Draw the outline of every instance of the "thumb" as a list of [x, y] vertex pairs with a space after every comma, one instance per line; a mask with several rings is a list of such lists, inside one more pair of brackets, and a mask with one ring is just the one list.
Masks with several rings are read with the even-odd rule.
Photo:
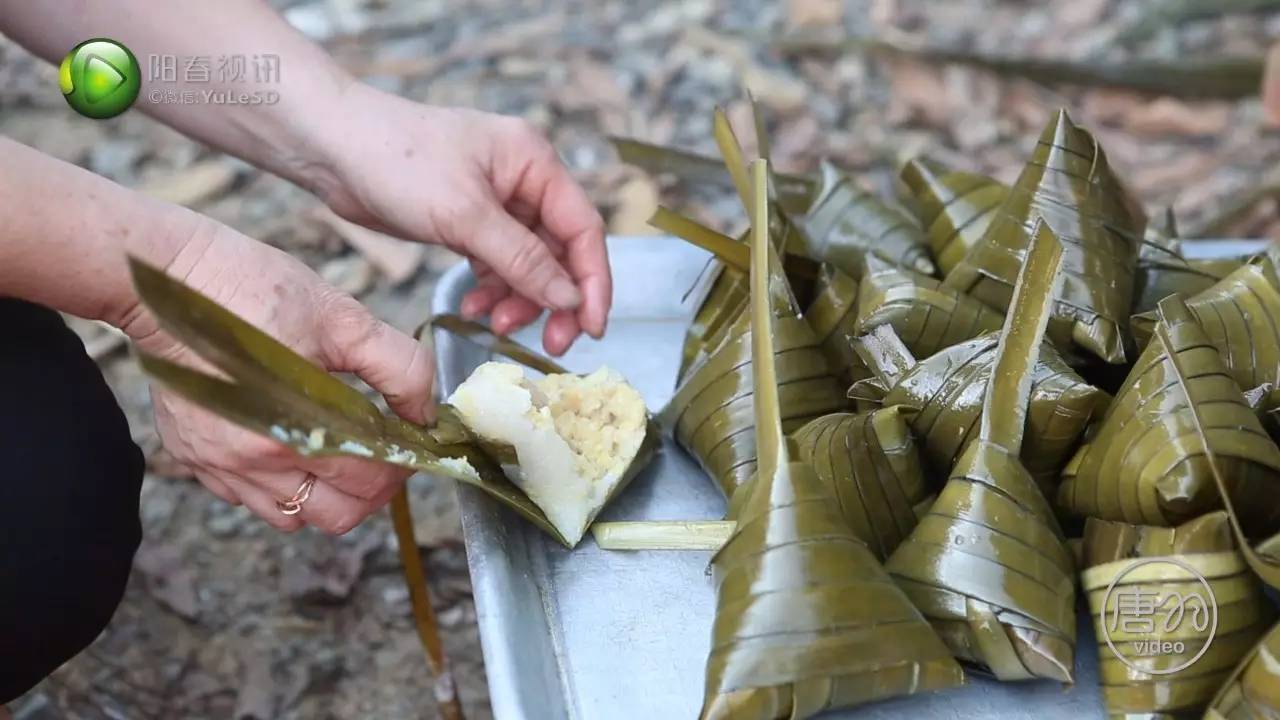
[[500, 207], [493, 205], [481, 211], [475, 223], [468, 228], [468, 236], [460, 244], [469, 254], [485, 263], [517, 293], [542, 306], [554, 310], [573, 310], [582, 302], [581, 294], [567, 271], [560, 263], [543, 240]]
[[333, 303], [327, 303], [322, 318], [322, 347], [330, 370], [353, 373], [384, 396], [389, 406], [400, 416], [417, 423], [425, 423], [433, 412], [434, 360], [430, 347], [376, 318], [360, 303], [349, 296], [341, 295]]

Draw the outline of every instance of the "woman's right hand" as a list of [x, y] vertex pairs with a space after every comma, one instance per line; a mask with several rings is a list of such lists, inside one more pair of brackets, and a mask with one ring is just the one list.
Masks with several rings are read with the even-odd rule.
[[[164, 270], [329, 371], [354, 373], [385, 397], [390, 407], [407, 420], [423, 424], [431, 414], [434, 366], [430, 349], [373, 316], [358, 300], [327, 285], [300, 260], [207, 220]], [[244, 430], [153, 384], [152, 393], [157, 430], [168, 452], [192, 470], [204, 486], [227, 502], [244, 505], [273, 526], [289, 532], [307, 523], [329, 533], [344, 534], [388, 501], [410, 472], [390, 465], [348, 458], [304, 458], [276, 441]], [[121, 327], [145, 352], [186, 365], [208, 368], [207, 363], [159, 329], [154, 318], [140, 303], [127, 316]], [[296, 515], [284, 515], [275, 503], [289, 500], [311, 473], [317, 478], [312, 494]]]

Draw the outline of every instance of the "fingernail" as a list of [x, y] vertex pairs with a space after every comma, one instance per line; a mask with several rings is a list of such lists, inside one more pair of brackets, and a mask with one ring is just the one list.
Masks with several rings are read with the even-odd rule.
[[578, 290], [571, 281], [563, 277], [556, 277], [547, 285], [546, 299], [554, 308], [565, 310], [575, 309], [581, 302], [581, 296]]

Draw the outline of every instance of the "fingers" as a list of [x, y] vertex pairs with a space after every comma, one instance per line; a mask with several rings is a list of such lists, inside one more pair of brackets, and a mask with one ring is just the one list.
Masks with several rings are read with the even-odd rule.
[[564, 167], [557, 160], [544, 194], [540, 217], [542, 226], [565, 245], [567, 268], [577, 284], [584, 300], [576, 313], [581, 327], [597, 339], [603, 335], [612, 301], [612, 282], [605, 241], [603, 220], [590, 202], [585, 192], [572, 178]]
[[466, 245], [468, 251], [489, 266], [516, 292], [546, 308], [566, 310], [576, 310], [582, 302], [582, 295], [569, 274], [539, 237], [507, 213], [505, 209], [496, 204], [480, 213], [470, 238]]
[[563, 355], [577, 338], [581, 331], [578, 319], [575, 313], [567, 311], [556, 311], [551, 314], [544, 328], [543, 335], [543, 344], [546, 350], [554, 356]]
[[[340, 535], [347, 533], [361, 522], [379, 506], [369, 501], [346, 494], [327, 482], [317, 478], [310, 495], [301, 505], [300, 511], [295, 516], [285, 516], [273, 502], [272, 509], [276, 515], [295, 518], [326, 533]], [[286, 501], [293, 497], [308, 477], [308, 473], [304, 471], [265, 474], [255, 479], [268, 494], [277, 500]]]
[[535, 321], [543, 312], [542, 308], [523, 296], [511, 295], [497, 303], [490, 313], [490, 324], [494, 333], [501, 335], [508, 334]]
[[[537, 221], [528, 224], [541, 226], [565, 248], [565, 263], [582, 297], [581, 305], [576, 306], [579, 323], [591, 335], [598, 338], [603, 334], [612, 300], [612, 283], [604, 237], [604, 221], [581, 186], [574, 180], [549, 143], [541, 134], [526, 124], [517, 124], [511, 134], [507, 151], [513, 156], [523, 158], [518, 184], [514, 187], [510, 201], [515, 204], [537, 209]], [[552, 309], [576, 309], [560, 306]]]
[[275, 528], [284, 532], [293, 532], [303, 527], [305, 521], [298, 515], [289, 516], [280, 512], [276, 504], [277, 499], [286, 500], [297, 490], [296, 486], [280, 498], [274, 497], [265, 490], [249, 480], [225, 472], [210, 470], [238, 496], [249, 510]]
[[197, 469], [194, 474], [198, 481], [209, 491], [213, 494], [229, 504], [235, 506], [241, 505], [242, 501], [231, 489], [226, 483], [213, 474], [209, 472]]
[[473, 320], [490, 313], [497, 304], [510, 295], [510, 288], [504, 283], [482, 285], [470, 291], [464, 295], [460, 308], [460, 312], [464, 318]]
[[306, 460], [300, 465], [304, 470], [316, 475], [319, 480], [350, 496], [363, 500], [370, 501], [385, 495], [388, 489], [398, 488], [414, 471], [385, 463], [342, 457], [326, 457]]
[[339, 295], [322, 310], [323, 326], [321, 343], [330, 370], [354, 373], [384, 396], [392, 409], [403, 417], [417, 423], [424, 423], [430, 413], [434, 386], [434, 359], [428, 347], [372, 316], [362, 305], [349, 296]]

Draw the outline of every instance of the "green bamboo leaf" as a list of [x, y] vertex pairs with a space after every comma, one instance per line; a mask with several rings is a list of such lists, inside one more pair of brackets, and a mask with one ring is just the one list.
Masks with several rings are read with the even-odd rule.
[[713, 115], [713, 135], [722, 157], [723, 161], [744, 208], [751, 207], [751, 190], [742, 149], [723, 109], [717, 106]]
[[929, 247], [922, 230], [911, 216], [856, 186], [852, 178], [824, 162], [815, 199], [801, 221], [805, 232], [801, 237], [806, 243], [804, 255], [828, 263], [857, 278], [864, 255], [874, 255], [925, 275], [934, 275], [938, 271], [929, 253]]
[[[732, 182], [726, 170], [722, 159], [707, 155], [656, 145], [633, 139], [610, 136], [609, 140], [617, 151], [622, 162], [638, 167], [652, 174], [672, 173], [685, 182], [714, 184], [732, 188]], [[774, 173], [777, 181], [776, 189], [783, 208], [787, 213], [803, 213], [811, 203], [817, 178], [794, 174]]]
[[[950, 346], [917, 363], [903, 361], [884, 385], [888, 389], [880, 399], [885, 406], [902, 406], [933, 470], [946, 473], [956, 464], [964, 447], [977, 435], [983, 398], [993, 372], [997, 336], [989, 334]], [[1107, 394], [1083, 380], [1047, 342], [1043, 344], [1034, 370], [1026, 432], [1021, 455], [1023, 463], [1047, 497], [1054, 497], [1062, 468], [1069, 462], [1090, 422], [1101, 415], [1108, 401]]]
[[934, 258], [945, 277], [982, 238], [1008, 192], [1006, 185], [986, 176], [951, 169], [933, 160], [924, 157], [911, 160], [903, 167], [900, 176], [911, 193]]
[[1134, 293], [1130, 330], [1138, 342], [1139, 350], [1144, 347], [1155, 321], [1148, 319], [1160, 300], [1170, 295], [1190, 298], [1208, 289], [1243, 264], [1248, 258], [1187, 259], [1182, 255], [1179, 241], [1162, 233], [1154, 233], [1149, 229], [1139, 251]]
[[381, 412], [363, 395], [208, 298], [146, 263], [132, 256], [128, 260], [133, 282], [141, 300], [155, 315], [164, 329], [198, 354], [239, 382], [251, 382], [266, 389], [281, 385], [378, 432], [384, 421]]
[[[1268, 393], [1280, 386], [1280, 292], [1277, 288], [1278, 281], [1267, 262], [1261, 260], [1238, 267], [1207, 289], [1187, 299], [1186, 304], [1212, 344], [1217, 348], [1231, 375], [1241, 390], [1251, 390], [1263, 386]], [[1139, 347], [1146, 347], [1157, 320], [1157, 313], [1144, 313], [1134, 316], [1131, 328]], [[1267, 412], [1277, 407], [1274, 400], [1266, 399], [1260, 409]]]
[[1280, 451], [1264, 430], [1216, 348], [1185, 302], [1175, 296], [1162, 300], [1156, 334], [1165, 340], [1148, 344], [1099, 425], [1092, 441], [1082, 447], [1066, 468], [1058, 496], [1059, 505], [1072, 513], [1137, 524], [1171, 526], [1223, 506], [1216, 488], [1219, 473], [1229, 479], [1226, 486], [1242, 513], [1240, 518], [1249, 535], [1263, 536], [1280, 530], [1280, 506], [1262, 499], [1272, 497], [1280, 485]]
[[1043, 221], [1038, 221], [1033, 232], [1032, 243], [1027, 253], [999, 339], [992, 379], [987, 385], [978, 440], [997, 445], [1011, 453], [1017, 453], [1021, 449], [1035, 367], [1039, 359], [1039, 349], [1048, 325], [1059, 283], [1063, 252], [1061, 243]]
[[777, 40], [772, 45], [785, 52], [866, 52], [932, 63], [952, 63], [977, 67], [1004, 77], [1022, 78], [1046, 84], [1116, 87], [1148, 93], [1191, 98], [1216, 98], [1235, 99], [1256, 96], [1262, 80], [1264, 61], [1263, 57], [1194, 57], [1171, 59], [1135, 59], [1124, 61], [1079, 61], [977, 52], [861, 38], [833, 42], [803, 38]]
[[1101, 148], [1089, 133], [1073, 124], [1065, 111], [1059, 111], [1043, 132], [1035, 151], [979, 242], [948, 275], [944, 283], [996, 308], [1005, 309], [1038, 217], [1064, 242], [1064, 280], [1049, 335], [1066, 352], [1073, 344], [1111, 364], [1125, 361], [1124, 337], [1133, 294], [1133, 278], [1145, 222], [1118, 179], [1112, 173]]
[[846, 386], [868, 377], [867, 369], [857, 353], [852, 340], [857, 333], [858, 281], [825, 263], [821, 269], [815, 288], [814, 298], [803, 314], [819, 341], [832, 367]]
[[[747, 287], [748, 248], [746, 244], [710, 229], [685, 216], [660, 206], [649, 223], [713, 254], [713, 271], [706, 281], [706, 293], [698, 303], [693, 322], [687, 331], [682, 350], [682, 360], [677, 376], [679, 381], [686, 378], [691, 368], [700, 363], [723, 343], [738, 319], [742, 317], [746, 307]], [[819, 284], [820, 270], [811, 260], [788, 253], [783, 260], [783, 266], [774, 266], [775, 281], [771, 286], [772, 300], [780, 312], [794, 313], [797, 306], [792, 287]]]
[[833, 498], [807, 465], [798, 461], [782, 430], [784, 400], [777, 390], [783, 380], [777, 362], [775, 312], [768, 301], [769, 257], [766, 167], [763, 161], [755, 166], [754, 183], [751, 335], [753, 340], [755, 440], [761, 455], [755, 480], [743, 490], [751, 494], [741, 508], [735, 532], [712, 559], [717, 581], [717, 608], [701, 715], [702, 719], [769, 720], [783, 716], [800, 720], [822, 712], [898, 695], [952, 687], [963, 683], [963, 675], [937, 637], [884, 572], [865, 544], [854, 537], [832, 505]]
[[1060, 279], [1063, 248], [1047, 225], [1039, 222], [1015, 287], [1011, 311], [999, 336], [992, 380], [986, 384], [979, 435], [967, 445], [938, 499], [905, 542], [892, 555], [885, 567], [943, 638], [957, 658], [990, 671], [1001, 680], [1044, 678], [1072, 682], [1075, 630], [1073, 564], [1050, 507], [1031, 475], [1018, 458], [1034, 371]]
[[415, 332], [415, 338], [419, 338], [425, 326], [429, 325], [432, 329], [441, 329], [456, 335], [493, 353], [498, 354], [544, 374], [567, 374], [571, 372], [552, 360], [511, 339], [494, 334], [486, 325], [451, 314], [441, 314], [434, 317]]
[[866, 543], [878, 560], [884, 561], [916, 525], [919, 516], [933, 500], [918, 449], [900, 408], [890, 407], [866, 413], [839, 413], [823, 416], [808, 423], [793, 434], [799, 459], [809, 465], [836, 501], [841, 514], [854, 535]]
[[1280, 624], [1273, 626], [1236, 668], [1213, 700], [1205, 716], [1205, 720], [1269, 720], [1280, 716]]
[[[1201, 516], [1175, 528], [1132, 525], [1089, 518], [1085, 525], [1081, 579], [1096, 630], [1103, 700], [1111, 717], [1151, 717], [1196, 716], [1203, 711], [1225, 679], [1269, 627], [1275, 615], [1260, 585], [1236, 547], [1227, 515], [1221, 511]], [[1152, 632], [1141, 631], [1141, 637], [1133, 637], [1119, 621], [1118, 597], [1121, 592], [1148, 593], [1165, 600], [1150, 617]], [[1208, 611], [1216, 612], [1217, 622], [1200, 630], [1190, 619], [1194, 604], [1185, 604], [1182, 619], [1173, 617], [1177, 604], [1167, 601], [1175, 591], [1188, 600], [1199, 595]], [[1208, 582], [1214, 598], [1205, 597], [1198, 582], [1164, 563], [1145, 565], [1154, 575], [1130, 573], [1136, 560], [1172, 558], [1193, 569]], [[1180, 643], [1184, 651], [1138, 657], [1127, 649], [1131, 640]], [[1131, 665], [1160, 672], [1156, 674], [1139, 672], [1119, 659], [1106, 642], [1107, 637], [1120, 648]], [[1184, 670], [1166, 672], [1184, 664]]]
[[[1241, 473], [1231, 473], [1229, 482], [1224, 460], [1231, 461], [1230, 450], [1215, 432], [1220, 426], [1210, 414], [1210, 406], [1214, 404], [1211, 382], [1222, 375], [1211, 359], [1197, 366], [1190, 356], [1188, 338], [1175, 332], [1174, 325], [1191, 326], [1190, 342], [1202, 342], [1204, 337], [1193, 332], [1198, 329], [1185, 302], [1173, 296], [1161, 302], [1159, 309], [1161, 317], [1156, 333], [1186, 407], [1200, 455], [1206, 465], [1219, 501], [1226, 512], [1239, 549], [1248, 564], [1264, 583], [1280, 590], [1280, 557], [1276, 553], [1279, 538], [1273, 536], [1255, 549], [1249, 541], [1250, 535], [1262, 536], [1276, 533], [1279, 513], [1269, 506], [1258, 513], [1251, 505], [1271, 505], [1253, 502], [1244, 514], [1237, 507], [1241, 500], [1250, 498], [1249, 490], [1266, 493], [1261, 497], [1269, 497], [1279, 479], [1273, 474], [1266, 478], [1270, 483], [1269, 487], [1251, 488]], [[1240, 416], [1234, 393], [1226, 391], [1227, 403]], [[1267, 438], [1271, 458], [1280, 457], [1280, 450]], [[1233, 430], [1242, 431], [1249, 425], [1237, 425]]]
[[139, 353], [138, 360], [144, 371], [174, 393], [235, 424], [278, 441], [305, 456], [339, 456], [375, 460], [427, 473], [449, 477], [476, 487], [526, 519], [564, 545], [570, 544], [530, 499], [510, 481], [489, 457], [470, 444], [438, 445], [426, 430], [394, 418], [386, 418], [388, 427], [395, 432], [371, 433], [363, 423], [353, 422], [304, 396], [267, 392], [251, 383], [238, 384], [225, 381], [144, 353]]
[[736, 239], [715, 231], [665, 207], [659, 206], [648, 222], [651, 226], [684, 240], [715, 255], [717, 259], [739, 272], [744, 274], [748, 272], [750, 261], [750, 252], [747, 246]]
[[[757, 456], [754, 433], [751, 339], [749, 316], [743, 315], [733, 326], [723, 343], [688, 372], [660, 417], [662, 425], [673, 433], [676, 441], [693, 456], [729, 499], [753, 476]], [[781, 399], [784, 429], [789, 432], [818, 417], [847, 409], [843, 391], [813, 330], [803, 318], [789, 314], [776, 319], [773, 325], [778, 382], [777, 391]]]
[[847, 329], [850, 336], [864, 335], [879, 325], [890, 325], [916, 357], [928, 357], [943, 349], [986, 333], [999, 331], [1003, 321], [1001, 314], [968, 296], [932, 278], [884, 261], [874, 256], [868, 256], [865, 261], [865, 271], [859, 283], [856, 322]]

